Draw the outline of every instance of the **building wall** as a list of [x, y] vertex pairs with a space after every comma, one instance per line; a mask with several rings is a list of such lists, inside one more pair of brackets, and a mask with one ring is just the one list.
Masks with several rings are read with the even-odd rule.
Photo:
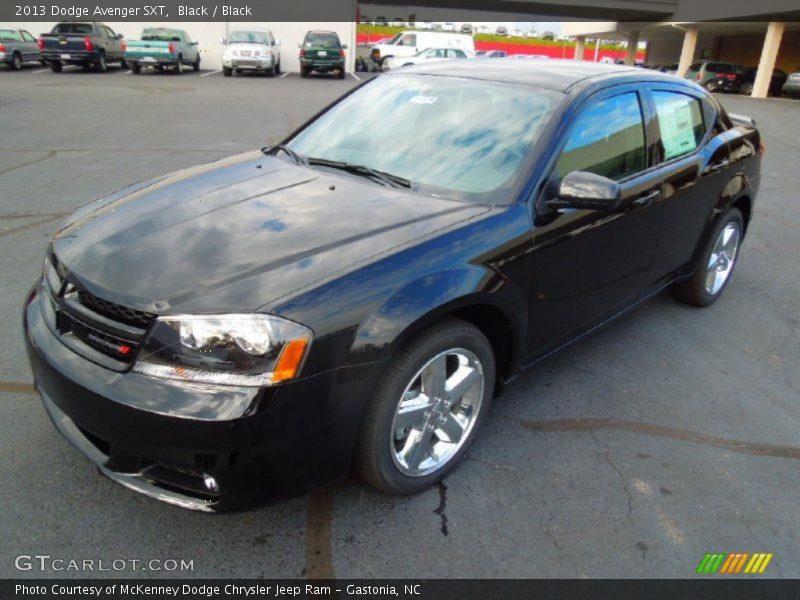
[[[747, 34], [749, 35], [721, 36], [717, 40], [716, 50], [714, 58], [721, 60], [733, 62], [745, 66], [758, 66], [764, 41], [764, 34]], [[776, 61], [776, 68], [789, 72], [800, 70], [800, 31], [786, 31], [783, 36], [781, 44]]]
[[[677, 37], [673, 39], [663, 40], [656, 40], [649, 42], [648, 49], [647, 63], [651, 65], [664, 65], [677, 63], [680, 58], [683, 41], [683, 37]], [[703, 56], [705, 51], [708, 53], [709, 57], [713, 57], [715, 45], [715, 37], [711, 35], [699, 35], [694, 57], [694, 61], [699, 61]]]
[[[336, 31], [343, 43], [348, 45], [347, 56], [347, 70], [352, 72], [354, 67], [356, 28], [354, 22], [280, 22], [268, 23], [246, 22], [181, 22], [159, 23], [129, 22], [108, 22], [104, 23], [115, 31], [124, 35], [126, 39], [138, 39], [143, 28], [153, 26], [174, 27], [186, 30], [193, 39], [200, 44], [203, 69], [220, 69], [222, 51], [221, 38], [226, 37], [228, 32], [238, 29], [271, 29], [277, 40], [281, 41], [281, 64], [283, 71], [299, 72], [299, 47], [307, 30], [320, 29]], [[8, 26], [26, 29], [36, 37], [41, 33], [50, 31], [56, 22], [28, 22], [30, 23], [0, 24], [0, 26]]]

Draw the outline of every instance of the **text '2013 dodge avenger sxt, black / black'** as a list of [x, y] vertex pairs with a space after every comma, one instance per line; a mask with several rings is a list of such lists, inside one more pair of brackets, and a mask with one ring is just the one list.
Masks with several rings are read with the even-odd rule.
[[32, 290], [24, 311], [27, 346], [36, 385], [54, 425], [111, 479], [146, 495], [199, 511], [230, 510], [297, 493], [344, 477], [355, 468], [370, 483], [389, 494], [410, 494], [429, 487], [450, 472], [474, 440], [498, 391], [524, 368], [668, 286], [678, 299], [702, 307], [717, 300], [731, 277], [758, 187], [763, 146], [753, 121], [727, 114], [703, 88], [673, 77], [637, 69], [556, 60], [547, 65], [500, 59], [443, 63], [399, 70], [361, 85], [309, 121], [281, 144], [137, 184], [79, 208], [53, 236], [41, 279]]

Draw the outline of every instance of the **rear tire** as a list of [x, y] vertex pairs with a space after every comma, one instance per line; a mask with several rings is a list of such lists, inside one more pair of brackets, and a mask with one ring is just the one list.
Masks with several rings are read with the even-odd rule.
[[233, 68], [223, 67], [222, 72], [223, 70], [223, 74], [225, 77], [229, 77], [232, 76], [233, 72]]
[[340, 79], [344, 79], [346, 75], [345, 69], [343, 67], [342, 69], [338, 71], [338, 78]]
[[120, 61], [120, 67], [123, 69], [128, 69], [129, 67], [129, 66], [128, 62], [124, 59]]
[[383, 492], [396, 495], [413, 494], [432, 486], [452, 471], [468, 451], [489, 411], [495, 380], [495, 361], [491, 345], [481, 331], [460, 319], [448, 318], [412, 338], [394, 358], [376, 387], [370, 403], [366, 408], [359, 436], [358, 469], [363, 478]]
[[301, 71], [300, 74], [302, 78], [307, 78], [309, 74], [309, 69], [305, 67], [301, 67]]
[[59, 61], [54, 61], [50, 63], [50, 65], [51, 70], [55, 73], [61, 73], [63, 70], [63, 64]]
[[141, 74], [142, 69], [141, 65], [137, 63], [133, 63], [131, 66], [132, 73], [137, 75]]
[[174, 67], [174, 73], [177, 75], [182, 75], [184, 70], [183, 65], [183, 60], [181, 55], [178, 55], [178, 60]]
[[108, 67], [105, 55], [102, 51], [98, 56], [98, 58], [94, 65], [94, 70], [99, 73], [103, 73], [107, 72]]
[[18, 71], [22, 69], [22, 62], [21, 55], [17, 52], [15, 52], [12, 57], [11, 68], [14, 70]]
[[674, 297], [681, 302], [700, 307], [708, 306], [717, 300], [724, 291], [732, 276], [737, 260], [744, 232], [744, 223], [742, 214], [737, 208], [731, 208], [719, 218], [701, 253], [693, 266], [693, 273], [689, 278], [672, 284], [671, 291]]
[[195, 72], [197, 72], [200, 70], [201, 62], [201, 58], [199, 54], [195, 60], [192, 65]]
[[274, 63], [270, 68], [265, 71], [268, 77], [273, 78], [275, 77], [276, 73], [276, 69]]
[[280, 73], [281, 75], [281, 70], [280, 61], [278, 61], [275, 68], [275, 73], [279, 75]]
[[751, 83], [744, 83], [740, 88], [739, 93], [742, 95], [750, 96], [752, 94], [753, 90], [753, 84]]

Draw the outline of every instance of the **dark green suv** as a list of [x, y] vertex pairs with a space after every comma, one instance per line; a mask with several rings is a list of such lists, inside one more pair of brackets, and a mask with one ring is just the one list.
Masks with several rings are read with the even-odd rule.
[[341, 44], [337, 33], [329, 31], [308, 31], [300, 48], [301, 77], [307, 77], [310, 72], [315, 71], [322, 73], [336, 71], [340, 80], [345, 77], [345, 50], [347, 46]]

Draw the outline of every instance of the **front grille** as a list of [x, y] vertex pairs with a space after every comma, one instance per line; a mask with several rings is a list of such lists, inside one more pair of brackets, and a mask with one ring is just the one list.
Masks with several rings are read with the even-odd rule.
[[[75, 351], [114, 370], [125, 370], [132, 362], [149, 325], [155, 320], [156, 315], [123, 306], [98, 297], [65, 281], [52, 264], [55, 258], [48, 260], [45, 266], [44, 289], [52, 302], [51, 325], [60, 335], [64, 343]], [[107, 361], [99, 357], [97, 352], [113, 360]]]
[[96, 328], [90, 327], [81, 322], [74, 319], [70, 319], [69, 330], [78, 338], [87, 345], [104, 354], [122, 362], [129, 363], [132, 361], [137, 345], [133, 343], [115, 336], [109, 335]]
[[108, 318], [134, 327], [145, 328], [157, 317], [152, 314], [130, 308], [107, 301], [97, 297], [83, 290], [78, 290], [77, 296], [80, 303], [87, 308], [99, 314]]

